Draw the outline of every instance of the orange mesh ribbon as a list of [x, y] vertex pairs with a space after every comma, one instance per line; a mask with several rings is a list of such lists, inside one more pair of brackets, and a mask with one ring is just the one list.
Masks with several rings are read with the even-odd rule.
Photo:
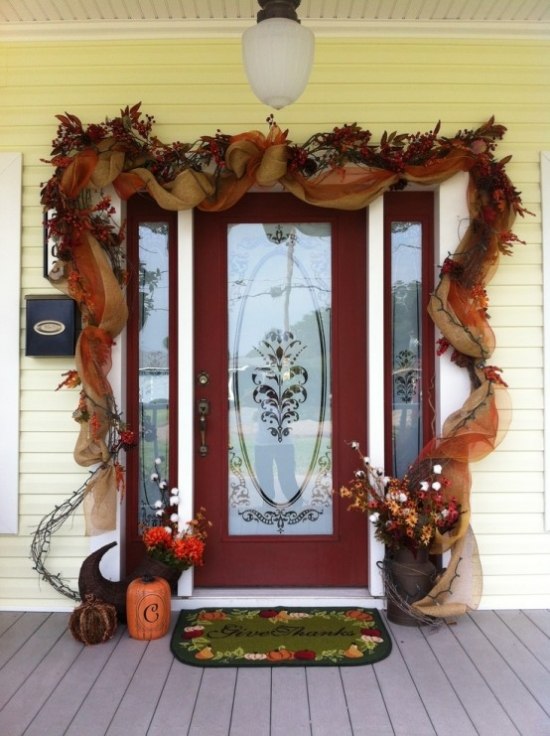
[[73, 160], [65, 170], [61, 180], [61, 189], [68, 198], [72, 199], [76, 199], [80, 193], [88, 184], [92, 176], [98, 160], [98, 153], [93, 149], [87, 149], [76, 154]]
[[363, 208], [390, 188], [399, 178], [398, 174], [381, 169], [368, 169], [357, 167], [348, 167], [344, 170], [331, 170], [313, 179], [307, 179], [300, 174], [287, 175], [282, 181], [284, 187], [298, 198], [310, 204], [320, 206], [346, 210], [353, 210]]
[[503, 387], [488, 380], [478, 371], [477, 378], [482, 382], [470, 395], [462, 407], [446, 419], [441, 437], [433, 440], [423, 449], [417, 461], [418, 465], [429, 459], [442, 464], [445, 477], [451, 482], [444, 492], [447, 496], [454, 496], [461, 505], [462, 512], [459, 523], [453, 530], [444, 534], [437, 534], [431, 549], [431, 554], [441, 554], [451, 549], [451, 560], [434, 587], [423, 600], [414, 604], [423, 614], [435, 617], [447, 617], [459, 615], [478, 606], [482, 588], [482, 577], [481, 564], [474, 535], [470, 525], [470, 499], [471, 477], [469, 464], [484, 458], [496, 448], [506, 432], [510, 414], [509, 395]]
[[470, 151], [460, 146], [453, 148], [442, 158], [430, 160], [426, 165], [421, 166], [409, 165], [405, 166], [405, 179], [410, 182], [414, 182], [426, 185], [431, 185], [443, 182], [451, 176], [460, 171], [470, 171], [476, 160], [476, 156]]
[[481, 310], [473, 303], [470, 291], [445, 274], [441, 279], [430, 299], [428, 307], [428, 311], [435, 324], [452, 346], [465, 355], [481, 359], [487, 359], [493, 353], [495, 346], [495, 339], [493, 331], [488, 322], [485, 312]]
[[56, 284], [61, 290], [68, 291], [78, 303], [81, 311], [84, 325], [78, 340], [75, 353], [75, 363], [82, 385], [82, 400], [79, 410], [80, 429], [74, 451], [75, 462], [86, 467], [99, 463], [105, 464], [94, 477], [93, 497], [103, 497], [101, 504], [86, 502], [85, 507], [86, 527], [101, 532], [116, 528], [116, 505], [107, 499], [108, 492], [116, 499], [115, 474], [109, 470], [111, 455], [106, 441], [115, 407], [108, 376], [111, 366], [111, 353], [114, 338], [120, 333], [127, 321], [127, 308], [124, 296], [103, 250], [94, 238], [85, 232], [73, 249], [73, 260], [67, 267], [67, 280]]
[[253, 131], [232, 137], [225, 156], [227, 174], [220, 179], [215, 198], [210, 197], [199, 204], [199, 209], [206, 211], [219, 211], [227, 209], [235, 204], [250, 188], [254, 183], [263, 186], [272, 186], [284, 176], [287, 168], [286, 141], [286, 132], [282, 132], [277, 126], [271, 126], [269, 134], [265, 136], [258, 131]]
[[[343, 169], [332, 169], [310, 178], [287, 170], [286, 134], [273, 124], [267, 137], [255, 130], [233, 137], [226, 152], [225, 170], [216, 182], [210, 174], [186, 168], [171, 182], [163, 185], [137, 161], [126, 168], [123, 153], [110, 141], [101, 141], [97, 152], [88, 149], [76, 155], [62, 177], [62, 188], [67, 196], [76, 198], [85, 187], [101, 187], [112, 182], [123, 200], [146, 189], [162, 208], [174, 211], [196, 207], [209, 211], [225, 210], [237, 202], [252, 185], [270, 186], [277, 182], [298, 198], [313, 205], [350, 210], [364, 207], [401, 180], [427, 185], [444, 181], [459, 171], [470, 171], [468, 202], [472, 222], [452, 259], [462, 269], [460, 279], [444, 274], [430, 302], [429, 311], [439, 329], [454, 348], [472, 361], [485, 361], [492, 353], [496, 343], [484, 311], [477, 303], [471, 288], [485, 284], [497, 267], [501, 233], [510, 229], [515, 215], [505, 202], [496, 214], [489, 208], [488, 193], [482, 190], [475, 174], [476, 155], [460, 140], [449, 142], [450, 147], [444, 156], [432, 158], [424, 166], [407, 166], [399, 173], [384, 168], [348, 166]], [[113, 399], [108, 379], [112, 341], [125, 324], [126, 312], [123, 295], [97, 242], [85, 236], [74, 249], [74, 261], [68, 284], [60, 278], [58, 288], [67, 290], [80, 304], [86, 324], [77, 347], [77, 364], [87, 398], [88, 413], [94, 422], [83, 422], [75, 453], [81, 463], [105, 462], [108, 451], [105, 434]], [[449, 492], [459, 497], [464, 512], [459, 526], [450, 534], [437, 537], [435, 551], [452, 549], [454, 570], [465, 549], [475, 559], [475, 540], [469, 529], [470, 462], [483, 458], [497, 445], [504, 430], [499, 412], [504, 390], [487, 379], [481, 367], [470, 366], [473, 390], [462, 408], [447, 419], [441, 436], [425, 447], [418, 461], [441, 461], [452, 484]], [[97, 499], [88, 529], [102, 529], [114, 523], [115, 474], [108, 464], [103, 477], [96, 485]], [[430, 596], [427, 603], [441, 615], [450, 610]], [[459, 602], [458, 607], [463, 611], [469, 604]]]
[[254, 131], [233, 137], [226, 153], [226, 172], [216, 183], [211, 175], [191, 169], [187, 169], [177, 175], [173, 181], [161, 186], [150, 171], [144, 168], [135, 168], [128, 172], [123, 172], [119, 166], [109, 165], [108, 154], [103, 154], [99, 164], [103, 166], [106, 176], [100, 177], [104, 186], [108, 181], [112, 181], [120, 198], [127, 199], [135, 193], [146, 189], [161, 207], [168, 210], [182, 210], [196, 207], [208, 211], [220, 211], [232, 206], [255, 184], [262, 186], [272, 186], [286, 174], [286, 133], [281, 132], [276, 126], [272, 126], [267, 137], [258, 131]]

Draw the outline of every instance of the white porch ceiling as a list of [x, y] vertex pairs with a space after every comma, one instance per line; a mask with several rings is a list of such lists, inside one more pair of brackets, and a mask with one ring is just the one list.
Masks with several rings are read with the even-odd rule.
[[[259, 7], [256, 0], [0, 0], [0, 38], [7, 40], [24, 40], [32, 38], [57, 39], [115, 37], [152, 37], [219, 36], [238, 35], [254, 21]], [[550, 37], [550, 0], [302, 0], [298, 13], [300, 19], [317, 33], [328, 35], [423, 35], [481, 35], [491, 37]]]

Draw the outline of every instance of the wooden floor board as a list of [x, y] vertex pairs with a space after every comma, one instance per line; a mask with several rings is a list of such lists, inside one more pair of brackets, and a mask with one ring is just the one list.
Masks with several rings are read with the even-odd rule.
[[265, 668], [259, 669], [243, 668], [237, 671], [237, 675], [234, 702], [229, 734], [233, 736], [250, 736], [252, 730], [260, 736], [270, 735], [271, 711], [271, 668]]
[[437, 630], [437, 634], [426, 638], [427, 643], [442, 666], [446, 671], [448, 679], [478, 732], [482, 734], [505, 736], [525, 736], [520, 734], [494, 694], [490, 686], [482, 676], [468, 655], [470, 647], [464, 648], [454, 635], [454, 629], [462, 627], [466, 622], [462, 620], [455, 626], [444, 626]]
[[17, 620], [25, 615], [21, 612], [17, 612], [3, 612], [0, 616], [0, 637], [17, 622]]
[[[482, 611], [465, 618], [460, 627], [454, 627], [453, 632], [498, 700], [503, 710], [514, 724], [520, 734], [534, 734], [545, 733], [542, 729], [550, 727], [550, 718], [533, 696], [517, 673], [519, 669], [526, 677], [530, 667], [531, 671], [546, 677], [546, 689], [550, 688], [550, 680], [544, 670], [528, 651], [504, 625], [492, 611]], [[529, 677], [530, 682], [534, 681]]]
[[198, 695], [190, 727], [188, 731], [188, 736], [228, 736], [230, 726], [237, 674], [237, 668], [215, 668], [205, 670]]
[[445, 666], [435, 657], [432, 649], [427, 644], [426, 638], [439, 636], [441, 629], [428, 627], [409, 627], [404, 632], [402, 626], [392, 626], [394, 639], [417, 689], [423, 704], [430, 715], [430, 719], [437, 736], [476, 736], [476, 730], [446, 674]]
[[133, 640], [122, 625], [111, 640], [99, 646], [84, 647], [69, 635], [67, 614], [0, 612], [0, 736], [127, 736], [166, 736], [167, 732], [189, 736], [429, 736], [550, 736], [550, 610], [536, 611], [476, 611], [439, 628], [390, 625], [394, 649], [388, 658], [371, 666], [311, 668], [207, 668], [188, 666], [172, 658], [168, 637], [148, 642]]
[[74, 640], [67, 630], [19, 687], [2, 710], [0, 714], [0, 733], [4, 736], [11, 736], [23, 727], [27, 727], [55, 690], [60, 679], [62, 679], [66, 671], [71, 668], [81, 649], [81, 645]]
[[400, 648], [411, 637], [411, 628], [401, 626], [391, 627], [393, 636], [394, 644], [390, 657], [373, 665], [381, 692], [385, 703], [394, 732], [398, 736], [437, 736], [429, 715], [422, 701], [421, 696], [401, 653]]
[[5, 629], [4, 633], [0, 638], [0, 668], [4, 666], [30, 638], [49, 617], [47, 613], [30, 612], [21, 616], [14, 622], [10, 614], [3, 613], [0, 620], [4, 621], [6, 616], [9, 620], [11, 625]]
[[341, 675], [344, 688], [351, 725], [354, 736], [393, 736], [394, 732], [385, 703], [381, 694], [374, 668], [369, 666], [341, 667]]
[[82, 705], [63, 736], [102, 736], [106, 733], [113, 718], [144, 653], [146, 645], [142, 642], [130, 638], [124, 631], [100, 675], [93, 684]]
[[205, 670], [200, 667], [194, 667], [183, 664], [177, 660], [172, 659], [170, 669], [164, 684], [163, 691], [152, 719], [147, 736], [166, 736], [166, 734], [187, 734], [193, 717], [196, 701]]
[[496, 614], [525, 646], [530, 652], [549, 673], [550, 671], [550, 634], [545, 634], [533, 620], [524, 611], [497, 611]]
[[550, 610], [529, 610], [523, 612], [533, 623], [536, 626], [550, 639]]
[[132, 722], [132, 736], [146, 736], [162, 693], [162, 689], [169, 673], [171, 663], [166, 654], [166, 640], [162, 638], [148, 642], [138, 665], [110, 724], [105, 736], [128, 736], [128, 724]]
[[[545, 712], [546, 717], [550, 717], [550, 640], [543, 641], [537, 636], [538, 652], [535, 642], [531, 640], [531, 631], [534, 627], [529, 622], [527, 630], [523, 627], [521, 633], [519, 622], [511, 626], [507, 625], [500, 615], [489, 619], [485, 616], [476, 615], [475, 622], [499, 652], [510, 668]], [[526, 642], [530, 642], [532, 649], [528, 646]]]
[[311, 728], [308, 691], [305, 668], [274, 668], [272, 672], [272, 703], [271, 736], [287, 736], [291, 734], [295, 736], [311, 736]]
[[0, 709], [4, 708], [8, 702], [25, 682], [47, 654], [67, 630], [67, 624], [66, 617], [50, 614], [22, 645], [18, 646], [17, 651], [0, 671]]
[[312, 733], [318, 736], [332, 736], [336, 733], [342, 736], [353, 736], [353, 732], [339, 668], [334, 667], [306, 669], [306, 676], [310, 708]]
[[75, 717], [95, 682], [100, 677], [122, 634], [122, 629], [119, 629], [111, 639], [100, 646], [82, 646], [79, 654], [63, 676], [59, 680], [57, 686], [41, 709], [37, 713], [25, 732], [25, 736], [43, 736], [47, 734], [64, 734]]

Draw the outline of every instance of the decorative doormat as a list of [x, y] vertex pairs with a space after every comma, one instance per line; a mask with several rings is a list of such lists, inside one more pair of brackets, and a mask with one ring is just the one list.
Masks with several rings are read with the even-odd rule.
[[181, 611], [171, 641], [171, 649], [175, 657], [185, 663], [197, 666], [333, 666], [371, 664], [389, 656], [392, 646], [390, 636], [377, 610], [358, 608], [242, 608], [220, 609], [205, 608]]

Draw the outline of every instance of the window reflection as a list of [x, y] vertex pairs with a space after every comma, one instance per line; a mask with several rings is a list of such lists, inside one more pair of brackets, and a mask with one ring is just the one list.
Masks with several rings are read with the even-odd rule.
[[422, 366], [421, 357], [422, 335], [422, 226], [421, 222], [395, 221], [391, 223], [391, 293], [392, 339], [391, 357], [392, 365], [392, 439], [393, 475], [402, 476], [419, 453], [423, 443], [422, 430]]
[[232, 535], [285, 534], [332, 534], [332, 474], [330, 393], [331, 233], [329, 223], [288, 223], [283, 225], [239, 224], [230, 226], [228, 231], [229, 421], [229, 530]]
[[169, 460], [169, 383], [168, 240], [168, 223], [140, 223], [139, 230], [139, 308], [140, 312], [139, 347], [139, 415], [140, 419], [139, 446], [139, 523], [153, 525], [158, 522], [154, 506], [159, 497], [158, 485], [150, 479], [155, 466], [155, 458], [162, 457], [163, 467], [167, 469]]

